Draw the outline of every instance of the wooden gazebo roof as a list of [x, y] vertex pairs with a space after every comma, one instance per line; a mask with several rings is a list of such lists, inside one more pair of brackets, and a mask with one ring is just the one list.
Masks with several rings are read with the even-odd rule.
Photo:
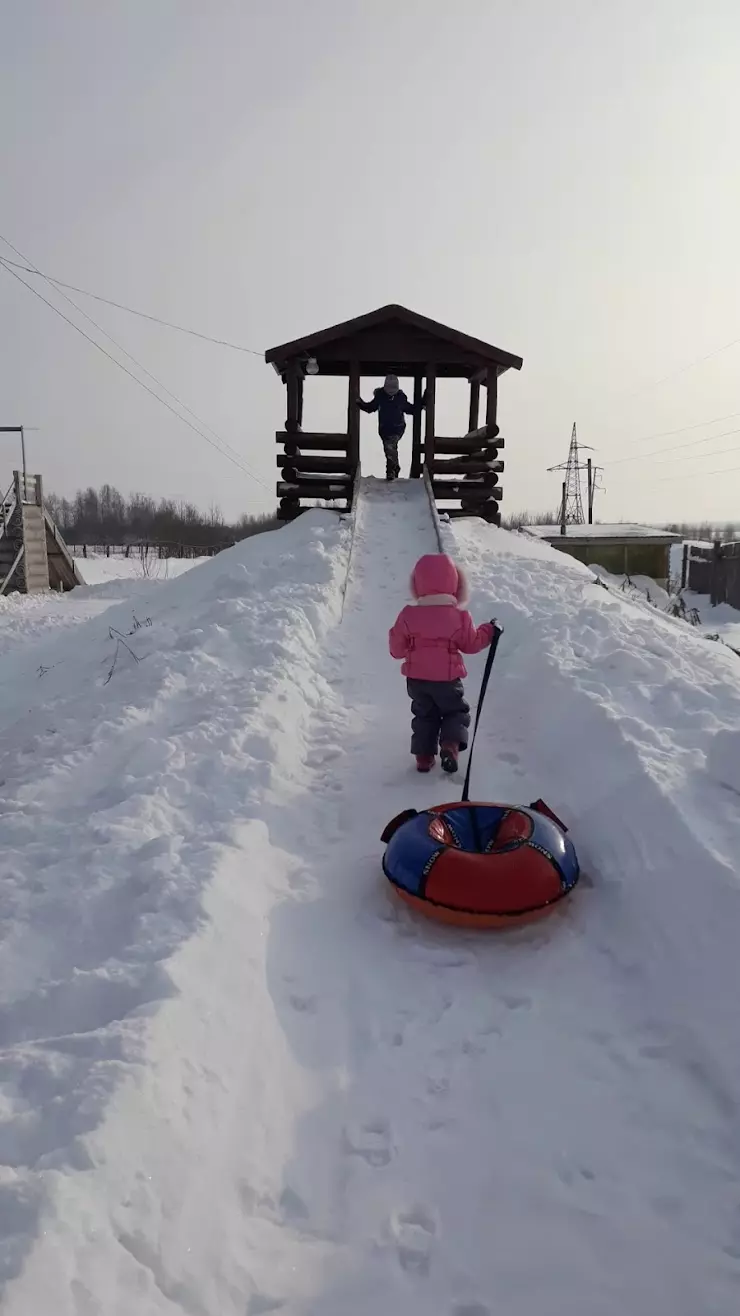
[[435, 363], [437, 378], [483, 378], [493, 366], [498, 377], [509, 369], [522, 369], [522, 358], [396, 304], [390, 304], [369, 313], [273, 348], [266, 352], [265, 359], [282, 377], [289, 362], [316, 358], [321, 376], [349, 376], [351, 365], [359, 366], [360, 374], [380, 375], [391, 372], [404, 376], [419, 375], [428, 364]]

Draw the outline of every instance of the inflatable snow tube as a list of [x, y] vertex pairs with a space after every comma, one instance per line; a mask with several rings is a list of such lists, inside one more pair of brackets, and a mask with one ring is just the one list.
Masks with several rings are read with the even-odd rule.
[[528, 808], [490, 803], [458, 803], [439, 805], [421, 813], [410, 809], [389, 823], [381, 839], [388, 844], [383, 859], [383, 871], [400, 897], [416, 910], [440, 921], [464, 927], [503, 927], [544, 917], [574, 888], [580, 874], [576, 852], [563, 824], [540, 801]]

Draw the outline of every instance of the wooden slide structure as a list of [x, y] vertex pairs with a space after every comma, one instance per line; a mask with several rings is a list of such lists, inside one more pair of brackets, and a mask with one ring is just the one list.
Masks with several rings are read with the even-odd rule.
[[43, 502], [42, 480], [40, 475], [26, 475], [15, 470], [13, 481], [0, 506], [0, 595], [13, 591], [32, 593], [53, 589], [67, 591], [83, 583], [65, 542]]

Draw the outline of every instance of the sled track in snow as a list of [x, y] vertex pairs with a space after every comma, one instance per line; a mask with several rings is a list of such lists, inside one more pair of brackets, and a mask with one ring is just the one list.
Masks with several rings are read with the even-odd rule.
[[[348, 590], [351, 582], [354, 558], [358, 517], [365, 515], [365, 507], [373, 504], [382, 508], [383, 504], [397, 505], [400, 499], [405, 503], [413, 502], [416, 506], [422, 502], [419, 496], [419, 483], [423, 487], [426, 497], [431, 526], [437, 551], [443, 552], [441, 524], [428, 473], [425, 467], [422, 481], [401, 480], [382, 482], [373, 477], [363, 479], [359, 465], [353, 492], [352, 509], [350, 515], [350, 538], [346, 571], [342, 589], [341, 619], [344, 617]], [[431, 545], [427, 545], [425, 551], [432, 551]]]

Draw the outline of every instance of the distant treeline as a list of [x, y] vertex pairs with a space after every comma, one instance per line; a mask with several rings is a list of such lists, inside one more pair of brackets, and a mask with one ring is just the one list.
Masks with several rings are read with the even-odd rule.
[[277, 526], [277, 520], [269, 515], [253, 516], [245, 514], [234, 524], [227, 524], [217, 506], [212, 506], [206, 515], [193, 504], [164, 499], [157, 501], [147, 495], [136, 493], [126, 498], [115, 488], [105, 483], [98, 491], [92, 488], [78, 491], [74, 498], [67, 499], [50, 492], [46, 497], [46, 505], [66, 540], [71, 544], [124, 545], [128, 543], [175, 544], [209, 547], [224, 546]]
[[679, 534], [685, 540], [699, 540], [711, 542], [718, 540], [725, 542], [734, 542], [738, 537], [737, 527], [735, 523], [727, 523], [723, 526], [717, 523], [704, 522], [696, 524], [682, 523], [671, 523], [664, 528], [672, 533]]

